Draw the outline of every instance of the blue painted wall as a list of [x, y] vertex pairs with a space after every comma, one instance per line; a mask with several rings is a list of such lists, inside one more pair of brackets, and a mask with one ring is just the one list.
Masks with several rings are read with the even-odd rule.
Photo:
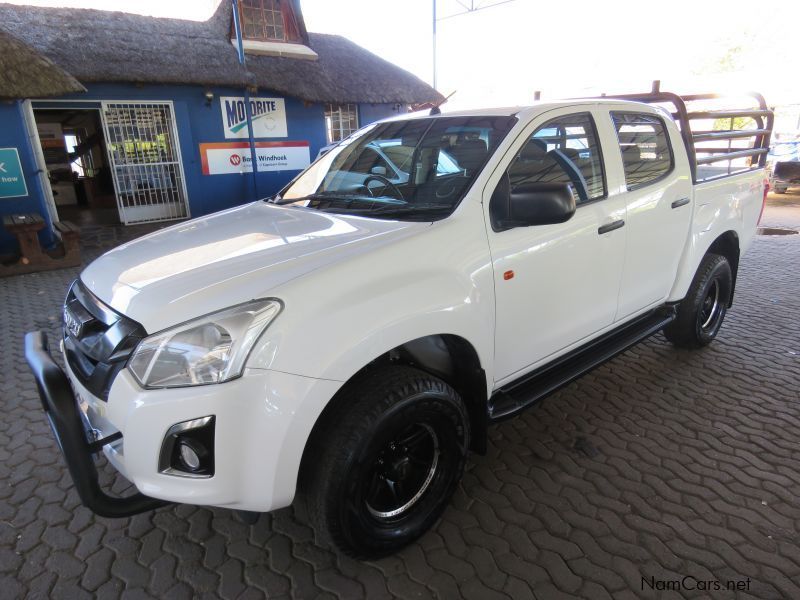
[[[235, 88], [189, 86], [106, 84], [89, 84], [87, 93], [61, 97], [59, 102], [34, 102], [34, 108], [99, 108], [99, 100], [124, 101], [171, 100], [173, 103], [191, 215], [197, 217], [256, 199], [250, 174], [202, 175], [200, 143], [243, 141], [225, 140], [219, 96], [243, 96], [243, 90]], [[323, 104], [305, 102], [284, 96], [287, 115], [287, 138], [264, 138], [265, 141], [308, 141], [310, 148], [311, 161], [326, 143]], [[25, 163], [31, 153], [22, 151], [26, 143], [21, 116], [16, 105], [0, 105], [0, 147], [19, 147], [26, 176], [32, 179], [33, 165]], [[28, 186], [30, 196], [13, 202], [0, 199], [0, 214], [35, 211], [45, 214], [42, 192], [37, 192], [31, 179]], [[275, 193], [300, 171], [258, 173], [258, 197], [266, 197]], [[359, 123], [364, 125], [379, 119], [398, 114], [395, 105], [363, 104], [359, 106]], [[10, 248], [8, 236], [0, 233], [0, 251], [8, 252]], [[266, 90], [258, 90], [257, 97], [283, 97]], [[215, 95], [209, 106], [205, 95], [208, 90]], [[62, 101], [75, 99], [75, 104]]]
[[[0, 148], [17, 148], [26, 184], [28, 195], [11, 198], [0, 198], [0, 217], [9, 214], [39, 212], [49, 223], [49, 217], [45, 205], [40, 183], [36, 173], [35, 160], [28, 142], [21, 105], [16, 102], [0, 102]], [[0, 253], [9, 254], [17, 251], [17, 239], [0, 227]], [[51, 245], [53, 240], [50, 230], [46, 229], [39, 233], [40, 241], [46, 246]]]
[[361, 104], [359, 107], [359, 124], [363, 126], [381, 119], [397, 116], [405, 112], [405, 108], [399, 105], [389, 104]]
[[[191, 214], [200, 216], [255, 199], [252, 187], [252, 174], [202, 175], [200, 143], [247, 141], [225, 139], [219, 97], [224, 96], [243, 96], [243, 90], [232, 88], [189, 86], [135, 86], [120, 84], [95, 84], [87, 87], [88, 93], [64, 97], [78, 100], [74, 107], [86, 106], [86, 100], [127, 100], [132, 101], [169, 100], [173, 102]], [[265, 141], [297, 140], [309, 142], [312, 158], [326, 144], [323, 105], [317, 104], [305, 105], [302, 101], [292, 98], [285, 98], [288, 136], [284, 138], [264, 138]], [[261, 198], [273, 194], [296, 175], [298, 171], [258, 173], [258, 191]], [[209, 106], [204, 95], [210, 90], [215, 96]], [[34, 107], [57, 106], [53, 103], [35, 102]], [[273, 96], [269, 91], [259, 91], [258, 96]], [[59, 102], [58, 107], [65, 107], [70, 105]]]

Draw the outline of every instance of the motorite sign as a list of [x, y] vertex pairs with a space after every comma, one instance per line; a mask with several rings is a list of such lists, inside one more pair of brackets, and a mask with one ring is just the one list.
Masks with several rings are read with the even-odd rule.
[[[250, 105], [254, 138], [275, 138], [288, 136], [286, 112], [284, 98], [275, 98], [259, 97], [250, 99]], [[225, 139], [248, 139], [247, 117], [244, 97], [220, 97], [221, 113]]]
[[[225, 142], [223, 143], [208, 143], [200, 144], [202, 171], [204, 175], [234, 174], [252, 172], [252, 163], [249, 142]], [[305, 169], [310, 163], [310, 150], [308, 141], [288, 141], [284, 142], [256, 142], [257, 171], [261, 172]]]

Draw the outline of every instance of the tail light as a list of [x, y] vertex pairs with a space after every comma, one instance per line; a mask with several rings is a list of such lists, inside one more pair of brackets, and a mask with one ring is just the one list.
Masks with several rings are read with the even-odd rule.
[[761, 219], [763, 215], [766, 204], [768, 194], [770, 190], [770, 184], [769, 179], [764, 179], [764, 186], [761, 210], [759, 214], [757, 225], [760, 225]]

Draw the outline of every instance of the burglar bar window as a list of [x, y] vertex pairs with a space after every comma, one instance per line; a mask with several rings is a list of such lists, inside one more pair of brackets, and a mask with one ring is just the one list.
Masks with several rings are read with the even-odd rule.
[[242, 34], [244, 38], [255, 40], [286, 41], [283, 17], [280, 6], [280, 0], [241, 0]]
[[325, 120], [328, 143], [337, 142], [347, 137], [358, 129], [357, 105], [353, 104], [336, 105], [328, 104], [325, 109]]

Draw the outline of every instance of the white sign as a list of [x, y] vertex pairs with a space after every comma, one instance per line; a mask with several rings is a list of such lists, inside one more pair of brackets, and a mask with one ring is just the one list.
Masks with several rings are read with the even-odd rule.
[[[245, 142], [230, 142], [228, 143], [210, 143], [200, 144], [202, 171], [204, 175], [210, 175], [244, 173], [252, 172], [252, 162], [249, 144]], [[309, 143], [305, 141], [289, 141], [285, 142], [256, 142], [257, 172], [293, 170], [303, 170], [310, 164], [310, 152]]]
[[[250, 98], [250, 106], [254, 138], [275, 138], [288, 136], [285, 103], [284, 98], [260, 98]], [[220, 97], [222, 123], [226, 139], [248, 139], [248, 132], [245, 99], [241, 97]]]

